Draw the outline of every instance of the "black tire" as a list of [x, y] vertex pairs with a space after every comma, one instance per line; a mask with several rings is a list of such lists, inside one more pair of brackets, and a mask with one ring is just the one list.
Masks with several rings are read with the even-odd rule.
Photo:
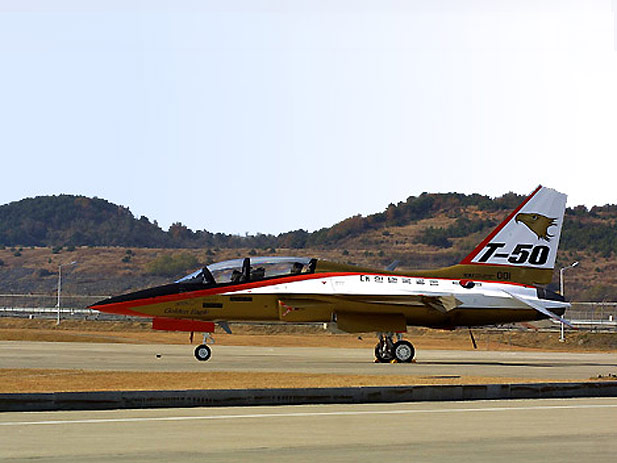
[[397, 362], [402, 363], [411, 363], [415, 355], [415, 350], [413, 346], [409, 341], [402, 340], [395, 343], [393, 347], [393, 355]]
[[382, 352], [382, 350], [380, 346], [380, 343], [378, 343], [375, 348], [375, 356], [379, 363], [390, 363], [391, 359], [393, 358], [391, 354]]
[[201, 344], [196, 347], [194, 351], [195, 358], [200, 361], [206, 361], [210, 359], [212, 354], [210, 347], [205, 344]]

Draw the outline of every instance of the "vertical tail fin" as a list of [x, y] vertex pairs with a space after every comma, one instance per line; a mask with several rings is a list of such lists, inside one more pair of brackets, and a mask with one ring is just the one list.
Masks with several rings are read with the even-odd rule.
[[551, 282], [565, 213], [566, 195], [549, 188], [539, 186], [467, 256], [457, 265], [443, 269], [439, 273], [447, 277], [517, 282], [525, 284], [547, 284]]
[[521, 274], [520, 283], [550, 284], [555, 263], [564, 217], [567, 196], [552, 189], [540, 186], [529, 196], [468, 255], [461, 261], [461, 265], [484, 267], [497, 266], [503, 268], [502, 272], [509, 272], [512, 280], [512, 273]]

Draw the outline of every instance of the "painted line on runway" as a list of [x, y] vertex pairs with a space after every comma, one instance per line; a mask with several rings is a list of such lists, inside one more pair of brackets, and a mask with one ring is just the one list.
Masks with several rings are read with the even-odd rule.
[[350, 416], [383, 415], [435, 414], [490, 412], [522, 411], [557, 410], [571, 410], [608, 409], [617, 408], [617, 404], [591, 404], [587, 405], [558, 405], [511, 407], [467, 408], [441, 409], [401, 410], [345, 411], [329, 412], [303, 412], [281, 413], [265, 413], [230, 415], [186, 416], [164, 417], [147, 417], [125, 418], [92, 419], [72, 420], [60, 420], [0, 422], [0, 426], [62, 425], [79, 424], [120, 423], [143, 422], [167, 422], [182, 421], [251, 419], [280, 418], [311, 417]]

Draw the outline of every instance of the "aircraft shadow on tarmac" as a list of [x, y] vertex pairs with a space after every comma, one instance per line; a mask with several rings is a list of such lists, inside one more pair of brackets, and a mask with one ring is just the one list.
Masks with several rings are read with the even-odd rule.
[[617, 367], [617, 364], [613, 363], [569, 363], [561, 362], [555, 363], [521, 362], [471, 361], [418, 361], [417, 364], [426, 365], [445, 365], [476, 366], [489, 366], [520, 367], [545, 368], [581, 367]]

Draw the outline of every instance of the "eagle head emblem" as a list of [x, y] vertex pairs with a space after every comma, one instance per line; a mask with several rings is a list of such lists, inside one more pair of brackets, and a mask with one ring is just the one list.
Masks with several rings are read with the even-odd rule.
[[548, 228], [551, 226], [556, 225], [558, 219], [554, 218], [550, 218], [537, 213], [520, 213], [514, 218], [517, 223], [521, 222], [529, 228], [538, 238], [549, 242], [554, 235], [548, 233]]

